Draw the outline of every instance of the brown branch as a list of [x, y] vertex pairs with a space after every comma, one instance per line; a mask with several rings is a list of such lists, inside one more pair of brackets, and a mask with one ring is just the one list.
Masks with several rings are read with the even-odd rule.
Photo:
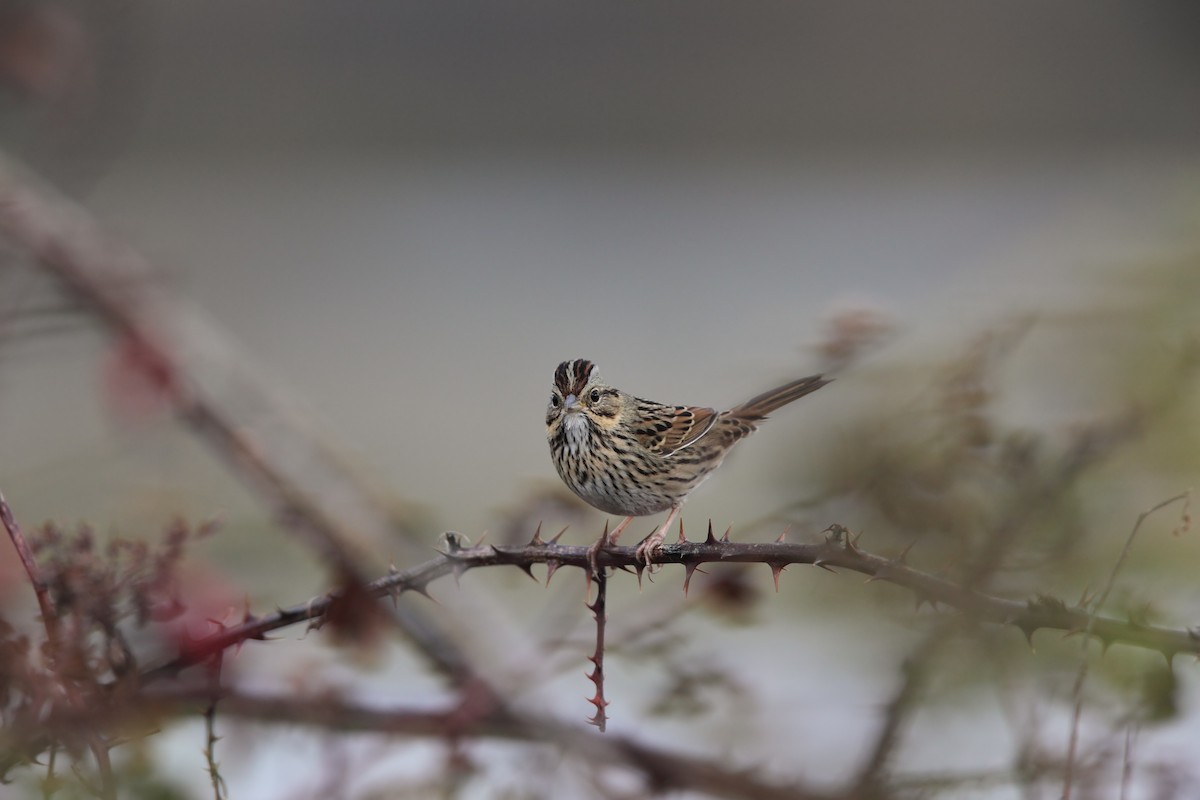
[[593, 613], [596, 629], [595, 649], [589, 659], [593, 665], [593, 670], [588, 676], [595, 686], [595, 695], [588, 701], [595, 706], [596, 712], [588, 721], [602, 732], [606, 730], [607, 717], [606, 708], [608, 704], [604, 694], [605, 675], [604, 670], [605, 634], [607, 619], [606, 609], [607, 579], [606, 571], [602, 569], [596, 572], [594, 576], [589, 572], [589, 579], [594, 579], [597, 586], [597, 599], [586, 607]]
[[206, 766], [213, 792], [214, 800], [225, 800], [228, 796], [225, 782], [216, 759], [216, 745], [219, 739], [216, 733], [216, 715], [218, 702], [220, 698], [221, 676], [223, 661], [223, 653], [218, 653], [210, 663], [208, 677], [210, 698], [202, 713], [205, 727], [205, 744], [204, 751]]
[[867, 795], [883, 787], [882, 780], [886, 769], [900, 739], [902, 725], [915, 708], [927, 683], [933, 660], [947, 639], [950, 626], [941, 623], [928, 633], [907, 659], [900, 666], [900, 683], [883, 710], [882, 721], [868, 755], [860, 769], [856, 784]]
[[[463, 729], [457, 707], [439, 711], [416, 711], [403, 708], [374, 708], [347, 702], [335, 696], [307, 697], [253, 694], [225, 690], [219, 700], [223, 715], [252, 721], [316, 727], [326, 730], [418, 737], [473, 736], [546, 743], [561, 748], [592, 764], [635, 770], [653, 793], [693, 791], [716, 797], [803, 800], [855, 800], [860, 797], [854, 790], [848, 793], [823, 791], [797, 784], [772, 783], [764, 779], [759, 770], [726, 768], [716, 759], [683, 755], [624, 735], [600, 734], [549, 718], [510, 714], [501, 708], [473, 720], [469, 728]], [[163, 714], [199, 714], [213, 699], [209, 689], [172, 686], [144, 690], [138, 699], [148, 711]]]
[[[395, 526], [387, 513], [369, 500], [365, 488], [346, 476], [318, 446], [291, 460], [313, 469], [323, 468], [320, 481], [306, 480], [302, 474], [284, 467], [287, 457], [270, 449], [274, 437], [254, 436], [254, 428], [204, 392], [205, 378], [195, 361], [195, 351], [212, 350], [221, 337], [186, 307], [157, 290], [149, 280], [152, 270], [148, 261], [137, 252], [106, 234], [82, 209], [0, 155], [0, 234], [26, 253], [68, 291], [108, 329], [126, 341], [165, 392], [182, 420], [271, 504], [278, 518], [302, 534], [303, 539], [348, 587], [368, 582], [366, 561], [354, 545], [362, 530], [372, 530], [381, 541]], [[395, 605], [388, 613], [392, 620], [440, 670], [460, 684], [479, 679], [456, 643], [418, 607], [408, 603]], [[274, 406], [263, 388], [251, 384], [243, 364], [221, 363], [215, 365], [247, 384], [243, 391], [265, 407], [260, 417], [287, 418], [282, 409]], [[351, 508], [335, 508], [336, 498], [348, 495], [357, 499]], [[296, 429], [287, 431], [297, 442], [304, 439]]]
[[46, 583], [42, 578], [35, 558], [4, 496], [0, 492], [0, 519], [12, 542], [24, 569], [32, 585], [47, 633], [52, 653], [58, 645], [58, 617]]
[[[1087, 633], [1107, 644], [1120, 643], [1159, 651], [1170, 657], [1177, 653], [1200, 654], [1200, 629], [1180, 630], [1103, 617], [1094, 618], [1086, 609], [1068, 607], [1064, 602], [1045, 596], [1022, 602], [985, 594], [906, 565], [902, 559], [889, 559], [864, 551], [850, 539], [845, 527], [832, 525], [824, 542], [815, 543], [744, 543], [714, 539], [665, 545], [656, 562], [663, 565], [680, 564], [690, 569], [702, 563], [752, 563], [770, 565], [809, 564], [830, 570], [843, 569], [869, 576], [869, 580], [895, 584], [913, 592], [919, 602], [950, 606], [981, 622], [1017, 626], [1028, 638], [1038, 629], [1058, 630], [1070, 635]], [[487, 545], [449, 550], [427, 562], [402, 571], [394, 571], [364, 587], [368, 595], [379, 598], [410, 592], [427, 594], [429, 583], [450, 573], [461, 575], [471, 569], [514, 566], [528, 573], [533, 564], [547, 564], [548, 570], [568, 565], [589, 571], [588, 547], [545, 542], [538, 538], [525, 545], [505, 546]], [[184, 654], [143, 674], [143, 681], [159, 680], [211, 657], [215, 653], [250, 640], [263, 640], [269, 632], [307, 621], [320, 623], [334, 599], [329, 595], [227, 628], [190, 644]], [[608, 547], [599, 556], [600, 567], [638, 567], [634, 547]]]

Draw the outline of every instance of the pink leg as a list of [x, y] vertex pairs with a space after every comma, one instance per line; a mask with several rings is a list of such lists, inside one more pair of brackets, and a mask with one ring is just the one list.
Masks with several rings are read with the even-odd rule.
[[615, 528], [611, 532], [607, 532], [607, 525], [606, 528], [606, 533], [589, 548], [588, 553], [588, 559], [591, 566], [592, 575], [599, 575], [599, 569], [598, 559], [601, 551], [610, 546], [615, 545], [619, 536], [628, 525], [633, 520], [633, 516], [628, 516]]
[[643, 561], [648, 567], [655, 556], [659, 554], [667, 531], [680, 513], [680, 506], [676, 505], [672, 507], [668, 516], [664, 523], [638, 545], [635, 558]]
[[612, 530], [608, 537], [608, 543], [614, 545], [616, 544], [619, 536], [635, 517], [632, 516], [628, 516]]

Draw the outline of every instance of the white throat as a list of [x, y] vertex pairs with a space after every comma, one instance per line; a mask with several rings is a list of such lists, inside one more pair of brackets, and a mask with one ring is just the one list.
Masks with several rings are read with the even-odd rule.
[[589, 442], [588, 420], [580, 413], [566, 413], [563, 422], [567, 447], [570, 453], [577, 455], [588, 446]]

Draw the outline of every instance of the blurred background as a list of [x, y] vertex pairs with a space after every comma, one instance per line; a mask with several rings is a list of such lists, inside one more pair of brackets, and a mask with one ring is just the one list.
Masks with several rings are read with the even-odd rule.
[[[687, 505], [688, 531], [700, 532], [708, 519], [753, 538], [773, 537], [790, 521], [802, 538], [832, 522], [868, 527], [864, 547], [894, 553], [912, 540], [929, 541], [928, 568], [951, 560], [981, 510], [1003, 506], [993, 473], [979, 480], [977, 453], [946, 455], [944, 397], [965, 368], [981, 395], [967, 402], [995, 450], [1054, 452], [1081, 426], [1132, 407], [1161, 410], [1118, 464], [1108, 464], [1054, 519], [1062, 571], [1011, 580], [1014, 596], [1081, 589], [1110, 570], [1137, 512], [1187, 487], [1197, 477], [1195, 391], [1182, 383], [1187, 344], [1196, 336], [1196, 212], [1200, 200], [1200, 5], [1188, 2], [717, 3], [0, 1], [0, 133], [5, 147], [143, 251], [156, 265], [155, 279], [187, 300], [255, 374], [413, 522], [431, 547], [442, 530], [526, 539], [538, 520], [591, 542], [603, 518], [561, 495], [544, 440], [544, 410], [554, 366], [564, 358], [589, 357], [610, 384], [659, 401], [728, 407], [782, 380], [832, 369], [839, 380], [796, 406], [781, 410]], [[153, 390], [130, 376], [126, 354], [69, 308], [42, 275], [10, 258], [0, 273], [0, 488], [30, 527], [45, 519], [149, 536], [173, 516], [222, 519], [223, 530], [202, 553], [230, 605], [296, 603], [326, 588], [317, 560], [271, 524], [270, 512], [205, 447], [176, 425]], [[747, 630], [696, 620], [686, 653], [738, 676], [692, 712], [707, 722], [687, 729], [701, 751], [739, 744], [772, 768], [832, 780], [852, 773], [916, 624], [891, 608], [904, 594], [794, 567]], [[1012, 698], [984, 689], [953, 696], [972, 711], [950, 708], [923, 720], [938, 738], [915, 737], [904, 763], [928, 770], [1005, 769]], [[664, 686], [680, 680], [635, 657], [613, 668], [614, 729], [680, 732], [679, 710], [653, 712]], [[1194, 540], [1161, 536], [1145, 547], [1162, 594], [1147, 598], [1170, 608], [1166, 624], [1195, 624], [1200, 595], [1184, 575], [1199, 554]], [[1177, 688], [1180, 710], [1154, 732], [1156, 753], [1171, 763], [1197, 736], [1194, 665]], [[514, 605], [514, 626], [537, 618], [551, 598], [577, 604], [581, 579], [561, 595], [489, 576], [478, 581]], [[422, 697], [412, 663], [337, 674], [347, 683], [403, 699]], [[611, 616], [679, 602], [675, 575], [669, 569], [646, 594], [614, 580]], [[550, 690], [563, 717], [583, 720], [585, 688], [571, 667]], [[181, 783], [205, 788], [193, 730], [161, 757], [180, 763]], [[262, 793], [264, 762], [232, 759], [227, 778], [256, 797]], [[1032, 715], [1044, 696], [1069, 688], [1073, 660], [1016, 704]], [[1064, 716], [1010, 726], [1065, 740]], [[248, 675], [281, 680], [269, 655], [246, 654]], [[745, 728], [721, 733], [721, 703], [743, 708]], [[397, 543], [372, 540], [380, 564], [409, 558]], [[1114, 687], [1148, 670], [1138, 656], [1114, 671]], [[309, 640], [305, 658], [347, 669]], [[1029, 659], [1023, 639], [1009, 633], [1015, 661]]]

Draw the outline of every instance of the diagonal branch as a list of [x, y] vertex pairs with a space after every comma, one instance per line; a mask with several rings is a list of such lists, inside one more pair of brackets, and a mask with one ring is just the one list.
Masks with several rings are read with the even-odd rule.
[[0, 493], [0, 520], [7, 532], [34, 590], [52, 651], [58, 646], [58, 617], [46, 583], [41, 576], [36, 560], [23, 533], [2, 493]]
[[[152, 372], [186, 425], [269, 502], [279, 519], [287, 522], [351, 590], [369, 580], [367, 561], [357, 544], [365, 530], [378, 542], [394, 527], [394, 520], [319, 447], [311, 444], [300, 430], [262, 431], [204, 389], [217, 378], [241, 388], [243, 405], [258, 405], [254, 420], [288, 418], [246, 367], [221, 350], [221, 335], [192, 310], [153, 286], [151, 264], [136, 251], [108, 236], [87, 212], [0, 155], [0, 234], [48, 272], [108, 329], [128, 342], [145, 369]], [[471, 682], [474, 671], [458, 644], [421, 609], [408, 602], [391, 608], [390, 618], [441, 671], [458, 683]]]

